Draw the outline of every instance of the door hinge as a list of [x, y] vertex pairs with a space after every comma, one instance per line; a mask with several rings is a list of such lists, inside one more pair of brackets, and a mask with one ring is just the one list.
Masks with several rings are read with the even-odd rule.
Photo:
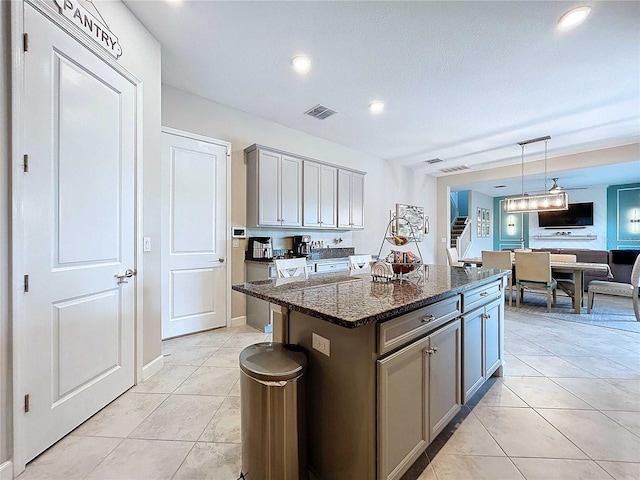
[[27, 393], [24, 397], [24, 412], [27, 413], [29, 412], [30, 408], [30, 395], [28, 394]]
[[29, 170], [29, 156], [28, 154], [24, 154], [23, 159], [23, 169], [24, 173], [27, 173]]
[[24, 52], [28, 52], [29, 50], [29, 34], [27, 33], [23, 33], [23, 50]]
[[25, 293], [29, 292], [29, 275], [24, 275], [24, 291]]

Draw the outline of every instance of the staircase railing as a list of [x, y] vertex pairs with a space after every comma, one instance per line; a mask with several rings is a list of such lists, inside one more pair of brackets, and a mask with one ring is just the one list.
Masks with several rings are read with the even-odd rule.
[[459, 211], [456, 199], [452, 194], [450, 197], [450, 226], [451, 226], [455, 223], [457, 216], [458, 218]]
[[457, 248], [459, 258], [464, 258], [468, 252], [470, 248], [472, 243], [471, 228], [471, 222], [467, 219], [463, 230], [461, 234], [457, 237], [456, 242], [456, 250]]

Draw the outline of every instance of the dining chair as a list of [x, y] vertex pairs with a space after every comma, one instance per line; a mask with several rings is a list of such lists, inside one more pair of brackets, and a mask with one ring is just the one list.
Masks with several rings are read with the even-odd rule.
[[551, 312], [552, 298], [554, 307], [556, 304], [556, 294], [557, 284], [556, 280], [552, 278], [549, 252], [521, 252], [515, 251], [515, 258], [516, 296], [516, 307], [519, 308], [521, 300], [523, 300], [524, 290], [540, 290], [546, 292], [547, 298], [547, 312]]
[[363, 255], [352, 255], [348, 257], [349, 269], [352, 273], [364, 273], [370, 270], [370, 263], [372, 260], [371, 254], [365, 254]]
[[482, 257], [482, 267], [487, 268], [491, 268], [507, 270], [510, 272], [507, 277], [508, 281], [509, 307], [512, 305], [512, 289], [513, 285], [512, 262], [511, 251], [487, 251], [483, 250], [481, 253]]
[[[558, 287], [572, 299], [575, 297], [575, 282], [573, 273], [567, 272], [553, 272], [553, 277], [557, 282]], [[550, 261], [558, 263], [561, 262], [575, 263], [578, 257], [574, 254], [550, 254]]]
[[273, 261], [276, 269], [277, 278], [287, 278], [303, 276], [308, 279], [307, 263], [306, 258], [296, 258], [292, 259], [277, 259]]
[[446, 247], [446, 251], [448, 260], [448, 264], [451, 266], [463, 266], [463, 263], [459, 261], [459, 257], [458, 253], [457, 248], [453, 247]]
[[637, 321], [640, 321], [640, 311], [639, 306], [638, 291], [640, 284], [640, 255], [638, 255], [634, 263], [632, 270], [630, 283], [613, 282], [593, 280], [589, 283], [588, 290], [587, 313], [591, 313], [596, 293], [623, 296], [632, 298], [634, 313]]

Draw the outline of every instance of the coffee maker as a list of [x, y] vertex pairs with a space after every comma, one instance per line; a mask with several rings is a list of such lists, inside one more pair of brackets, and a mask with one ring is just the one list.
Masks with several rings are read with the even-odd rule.
[[297, 235], [293, 237], [293, 249], [294, 255], [301, 257], [303, 256], [305, 257], [311, 255], [311, 239], [310, 235]]

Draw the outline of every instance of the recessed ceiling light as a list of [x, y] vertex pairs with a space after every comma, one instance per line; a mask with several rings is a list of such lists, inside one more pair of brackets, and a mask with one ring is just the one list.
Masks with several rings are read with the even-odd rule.
[[591, 8], [587, 6], [581, 6], [568, 11], [558, 20], [558, 30], [565, 31], [571, 29], [579, 25], [585, 21], [591, 10]]
[[376, 114], [380, 113], [384, 111], [385, 106], [384, 102], [380, 101], [374, 101], [369, 104], [369, 108], [370, 112]]
[[311, 66], [311, 59], [305, 55], [297, 55], [292, 58], [291, 63], [293, 67], [298, 73], [302, 74], [306, 74], [310, 70]]
[[181, 4], [182, 2], [182, 0], [165, 0], [166, 2], [167, 3], [173, 6], [176, 6]]

